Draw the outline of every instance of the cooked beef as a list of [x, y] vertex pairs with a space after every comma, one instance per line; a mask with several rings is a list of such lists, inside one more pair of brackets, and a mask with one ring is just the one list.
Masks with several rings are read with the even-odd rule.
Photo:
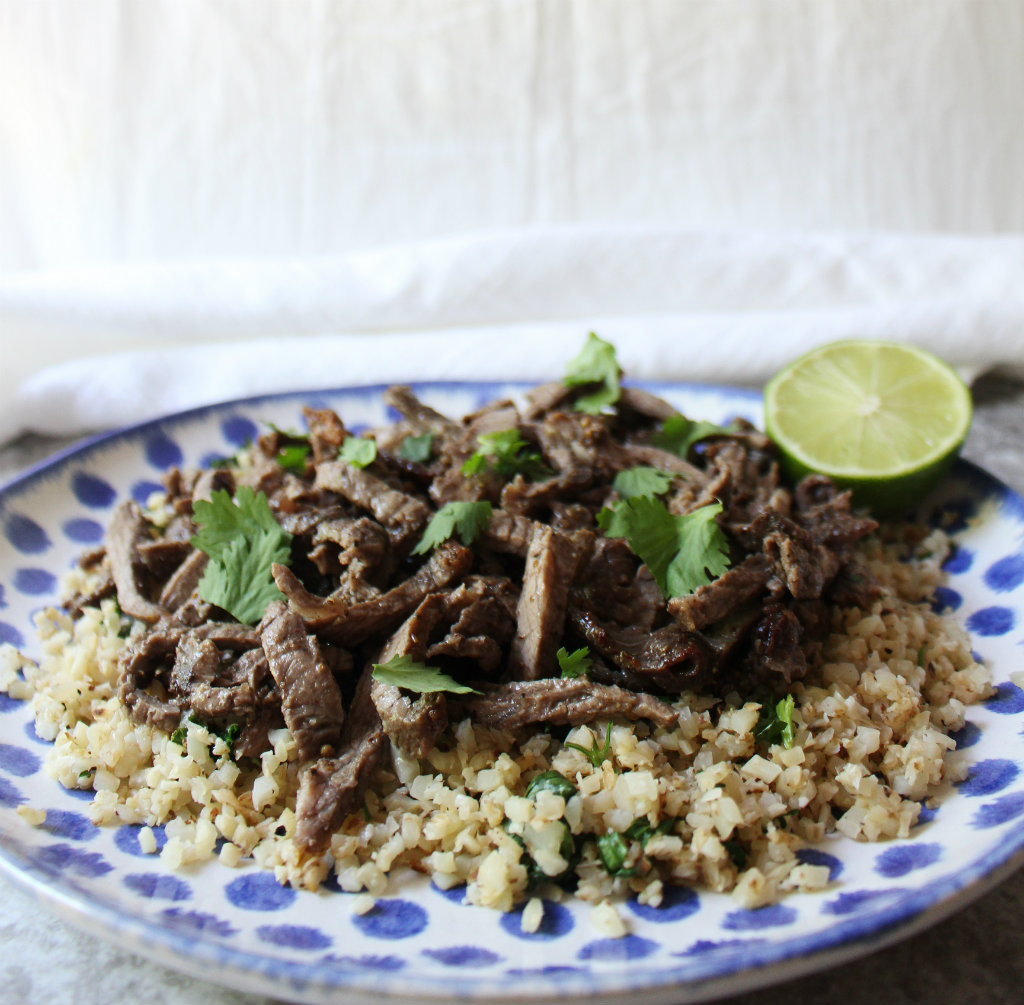
[[[100, 601], [116, 594], [116, 587], [108, 566], [104, 565], [100, 570], [101, 575], [97, 584], [86, 593], [77, 592], [64, 601], [64, 607], [73, 618], [79, 617], [84, 608], [99, 605]], [[80, 562], [84, 570], [89, 568]]]
[[172, 612], [176, 611], [192, 597], [198, 588], [209, 558], [204, 552], [194, 549], [167, 580], [162, 588], [159, 600], [160, 606]]
[[301, 618], [279, 600], [268, 605], [260, 630], [261, 643], [280, 694], [284, 718], [296, 741], [300, 758], [304, 760], [318, 756], [329, 756], [337, 752], [343, 715], [340, 691], [337, 684], [322, 658], [316, 638], [307, 634]]
[[331, 836], [349, 814], [359, 807], [365, 790], [389, 749], [389, 742], [370, 696], [371, 675], [368, 667], [362, 677], [349, 710], [342, 736], [343, 753], [337, 756], [320, 758], [303, 769], [296, 801], [296, 842], [307, 854], [316, 854], [328, 849]]
[[324, 461], [336, 458], [339, 450], [348, 434], [341, 420], [333, 410], [325, 409], [304, 408], [303, 411], [309, 432], [314, 461], [317, 465]]
[[659, 589], [648, 569], [639, 562], [623, 539], [598, 537], [594, 542], [589, 557], [577, 576], [572, 589], [573, 601], [577, 606], [591, 611], [601, 620], [649, 631], [664, 608], [664, 602]]
[[369, 599], [381, 591], [368, 580], [378, 571], [387, 569], [390, 557], [389, 539], [386, 530], [377, 522], [367, 517], [326, 521], [318, 526], [312, 540], [314, 545], [334, 545], [333, 565], [339, 580], [339, 590], [353, 603]]
[[556, 725], [578, 725], [591, 722], [597, 718], [619, 716], [630, 719], [645, 719], [657, 726], [668, 728], [676, 723], [677, 716], [670, 706], [653, 696], [618, 687], [595, 684], [583, 678], [573, 679], [551, 678], [531, 681], [517, 681], [483, 687], [483, 694], [459, 698], [459, 704], [473, 720], [493, 728], [509, 730], [541, 723]]
[[518, 600], [516, 632], [509, 649], [508, 672], [512, 679], [532, 680], [553, 675], [557, 669], [555, 654], [563, 638], [565, 616], [570, 582], [574, 576], [579, 556], [571, 538], [545, 525], [538, 525], [534, 530], [527, 555], [522, 589]]
[[262, 648], [248, 650], [233, 661], [227, 661], [212, 642], [202, 639], [194, 632], [187, 632], [181, 638], [176, 649], [174, 663], [169, 680], [169, 687], [176, 701], [193, 712], [204, 722], [212, 722], [229, 717], [234, 721], [251, 719], [260, 704], [260, 686], [269, 673], [269, 665]]
[[459, 580], [468, 572], [472, 562], [472, 552], [455, 542], [447, 541], [434, 550], [427, 562], [415, 573], [403, 582], [371, 601], [350, 605], [342, 598], [333, 595], [328, 598], [318, 597], [308, 592], [288, 568], [278, 565], [273, 566], [274, 580], [293, 608], [310, 628], [327, 640], [343, 645], [355, 646], [375, 635], [390, 631], [429, 594]]
[[715, 669], [713, 654], [706, 640], [698, 633], [688, 632], [676, 623], [670, 623], [655, 631], [646, 631], [603, 624], [590, 612], [570, 607], [568, 620], [590, 646], [636, 680], [644, 680], [648, 687], [668, 693], [676, 693], [708, 684]]
[[414, 543], [431, 517], [430, 508], [422, 501], [392, 488], [373, 475], [343, 461], [326, 461], [318, 466], [315, 483], [319, 487], [338, 493], [358, 507], [371, 513], [376, 521], [386, 528], [393, 547], [403, 547]]
[[383, 398], [386, 404], [398, 411], [418, 434], [429, 432], [439, 436], [455, 434], [460, 428], [459, 424], [422, 402], [408, 386], [397, 385], [389, 388], [384, 392]]
[[526, 557], [534, 531], [538, 525], [534, 520], [524, 516], [507, 512], [502, 509], [494, 509], [487, 527], [482, 533], [480, 538], [481, 544], [496, 551]]
[[444, 637], [430, 645], [425, 654], [427, 661], [445, 657], [471, 661], [476, 664], [477, 672], [487, 677], [496, 674], [504, 662], [504, 653], [516, 626], [517, 591], [508, 578], [497, 576], [480, 576], [471, 578], [444, 597], [445, 619], [451, 623]]
[[667, 604], [668, 611], [680, 626], [687, 631], [696, 631], [721, 620], [751, 599], [760, 595], [766, 590], [772, 569], [771, 562], [763, 555], [752, 555], [708, 584], [700, 587], [694, 593], [681, 597], [671, 598]]
[[617, 404], [620, 414], [624, 411], [652, 422], [663, 422], [678, 414], [677, 410], [668, 402], [656, 395], [640, 388], [629, 386], [623, 386], [620, 391], [620, 396]]
[[148, 623], [155, 623], [167, 612], [146, 595], [150, 588], [146, 569], [139, 553], [139, 545], [147, 539], [148, 524], [135, 501], [126, 501], [119, 506], [114, 514], [107, 532], [107, 548], [111, 575], [116, 587], [119, 606], [129, 616]]

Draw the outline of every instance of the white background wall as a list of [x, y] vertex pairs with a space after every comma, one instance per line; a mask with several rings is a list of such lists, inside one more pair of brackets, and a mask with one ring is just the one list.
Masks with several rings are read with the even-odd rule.
[[440, 234], [508, 225], [605, 220], [656, 221], [715, 227], [1024, 233], [1024, 4], [1019, 0], [456, 0], [291, 3], [268, 0], [37, 0], [0, 0], [0, 272], [56, 269], [107, 262], [313, 256]]

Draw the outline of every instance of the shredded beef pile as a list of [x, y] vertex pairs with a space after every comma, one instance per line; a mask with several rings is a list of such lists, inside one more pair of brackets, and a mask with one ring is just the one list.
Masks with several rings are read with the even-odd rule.
[[[219, 731], [236, 726], [235, 757], [259, 756], [272, 729], [288, 724], [303, 762], [297, 805], [297, 841], [308, 853], [320, 852], [353, 808], [392, 745], [407, 755], [426, 755], [451, 718], [466, 716], [497, 729], [587, 723], [599, 717], [622, 716], [669, 727], [675, 720], [669, 698], [684, 691], [763, 693], [802, 677], [816, 661], [828, 623], [827, 604], [865, 604], [873, 591], [869, 575], [851, 559], [857, 541], [876, 526], [825, 478], [810, 477], [792, 490], [782, 484], [771, 443], [748, 424], [706, 439], [684, 459], [651, 443], [674, 408], [648, 392], [624, 386], [614, 411], [596, 416], [573, 410], [574, 390], [555, 383], [535, 388], [522, 411], [503, 400], [457, 422], [437, 413], [402, 386], [388, 390], [386, 401], [404, 417], [395, 426], [376, 431], [377, 459], [364, 470], [337, 458], [348, 432], [334, 411], [306, 409], [311, 450], [301, 474], [282, 469], [277, 459], [288, 434], [269, 432], [252, 449], [251, 467], [171, 472], [164, 482], [174, 518], [159, 532], [134, 502], [123, 503], [113, 518], [104, 551], [85, 560], [108, 574], [98, 592], [71, 601], [72, 611], [115, 591], [121, 610], [150, 627], [126, 648], [120, 670], [120, 696], [134, 720], [171, 732], [191, 715]], [[617, 472], [637, 466], [653, 466], [674, 476], [665, 503], [678, 516], [718, 500], [723, 508], [717, 519], [731, 550], [729, 571], [689, 595], [665, 601], [652, 575], [622, 539], [602, 536], [595, 514], [618, 498], [611, 486]], [[277, 522], [293, 536], [291, 567], [273, 566], [283, 600], [272, 602], [257, 627], [238, 624], [200, 598], [197, 588], [208, 558], [191, 545], [193, 501], [245, 484], [266, 495]], [[412, 554], [434, 512], [452, 500], [489, 500], [494, 509], [488, 526], [469, 548], [451, 538], [424, 557]], [[478, 436], [512, 428], [541, 459], [533, 480], [487, 469], [468, 477], [461, 468], [478, 448]], [[439, 667], [478, 694], [411, 693], [373, 678], [370, 667], [403, 655]], [[556, 651], [588, 646], [593, 664], [587, 677], [562, 679]], [[429, 463], [406, 460], [398, 452], [405, 437], [429, 432], [435, 437]]]

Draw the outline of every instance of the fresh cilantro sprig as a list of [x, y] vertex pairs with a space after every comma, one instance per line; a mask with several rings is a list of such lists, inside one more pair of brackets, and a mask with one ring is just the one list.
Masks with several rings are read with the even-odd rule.
[[461, 694], [479, 692], [470, 687], [460, 684], [437, 667], [428, 665], [415, 661], [407, 655], [400, 655], [393, 658], [384, 664], [372, 664], [372, 677], [380, 682], [393, 685], [403, 689], [421, 693], [446, 692]]
[[668, 598], [685, 596], [723, 574], [730, 566], [728, 540], [714, 518], [723, 510], [720, 503], [709, 504], [682, 516], [673, 515], [661, 501], [645, 495], [624, 500], [598, 513], [597, 522], [607, 537], [624, 537], [631, 549], [649, 568], [664, 596]]
[[283, 597], [272, 578], [272, 564], [289, 564], [291, 535], [279, 526], [270, 510], [266, 495], [247, 486], [240, 486], [233, 502], [226, 490], [213, 491], [210, 501], [196, 500], [193, 505], [193, 516], [198, 529], [191, 541], [192, 545], [207, 554], [210, 559], [199, 585], [200, 598], [223, 609], [240, 622], [250, 624], [260, 619], [271, 601]]
[[537, 451], [530, 450], [516, 428], [478, 435], [478, 449], [463, 463], [461, 470], [464, 475], [471, 476], [492, 472], [504, 478], [510, 478], [517, 474], [533, 480], [551, 473]]
[[599, 745], [596, 738], [589, 749], [573, 742], [565, 742], [564, 746], [574, 749], [584, 754], [595, 768], [600, 766], [608, 757], [611, 751], [611, 741], [612, 725], [609, 721], [607, 726], [604, 744]]
[[654, 467], [644, 466], [637, 466], [619, 472], [614, 479], [613, 487], [623, 499], [646, 496], [653, 497], [665, 494], [670, 488], [673, 476], [671, 473]]
[[567, 800], [577, 793], [577, 787], [557, 770], [551, 769], [541, 773], [534, 777], [526, 788], [525, 795], [526, 799], [532, 799], [541, 791], [551, 791]]
[[678, 413], [665, 420], [660, 431], [652, 437], [653, 444], [686, 459], [693, 447], [702, 440], [714, 435], [730, 434], [735, 429], [731, 427], [723, 427], [704, 420], [691, 420]]
[[343, 442], [338, 454], [338, 458], [359, 469], [363, 469], [370, 465], [377, 458], [377, 443], [372, 439], [349, 435]]
[[570, 653], [562, 646], [557, 652], [556, 656], [561, 672], [560, 676], [564, 679], [575, 679], [585, 675], [590, 671], [592, 663], [589, 648], [583, 647]]
[[485, 500], [466, 502], [449, 502], [434, 514], [427, 526], [420, 541], [413, 550], [413, 554], [426, 554], [435, 547], [457, 534], [464, 545], [469, 546], [488, 525], [492, 514], [492, 504]]
[[581, 352], [569, 362], [563, 382], [567, 387], [575, 387], [600, 384], [600, 388], [578, 397], [575, 402], [575, 409], [592, 414], [598, 414], [618, 401], [621, 392], [620, 383], [622, 372], [616, 358], [614, 347], [591, 332]]
[[795, 699], [791, 693], [773, 705], [762, 706], [758, 722], [754, 730], [754, 739], [765, 744], [780, 743], [787, 749], [792, 748], [795, 742], [795, 725], [793, 719], [795, 708]]
[[398, 454], [403, 459], [420, 463], [424, 463], [430, 460], [433, 449], [434, 433], [427, 432], [421, 435], [410, 435], [405, 437], [399, 447]]

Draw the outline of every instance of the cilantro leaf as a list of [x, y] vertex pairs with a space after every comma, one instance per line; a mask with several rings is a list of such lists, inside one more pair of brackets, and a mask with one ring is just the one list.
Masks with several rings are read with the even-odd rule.
[[734, 430], [730, 427], [723, 427], [704, 420], [691, 420], [678, 413], [665, 420], [660, 431], [651, 438], [654, 445], [676, 454], [685, 459], [694, 445], [709, 436], [727, 434]]
[[574, 749], [584, 754], [590, 761], [594, 767], [599, 767], [609, 756], [611, 749], [611, 741], [612, 725], [609, 721], [607, 727], [604, 745], [598, 745], [596, 738], [591, 748], [589, 749], [573, 742], [565, 742], [563, 746]]
[[657, 468], [646, 466], [638, 466], [618, 472], [612, 485], [622, 498], [627, 499], [642, 496], [657, 496], [666, 493], [670, 487], [673, 475], [669, 472]]
[[376, 680], [407, 690], [423, 693], [429, 693], [445, 691], [459, 694], [479, 692], [472, 688], [459, 683], [436, 667], [427, 665], [413, 660], [407, 655], [401, 655], [393, 658], [385, 664], [372, 664], [372, 677]]
[[488, 525], [491, 517], [492, 509], [491, 502], [485, 501], [451, 502], [446, 504], [434, 514], [426, 528], [420, 541], [413, 550], [413, 554], [425, 554], [435, 547], [457, 534], [464, 545], [469, 546]]
[[277, 460], [280, 467], [285, 470], [301, 474], [305, 472], [307, 458], [310, 452], [310, 445], [306, 443], [295, 443], [281, 448], [278, 453]]
[[543, 772], [534, 777], [529, 784], [525, 792], [525, 797], [530, 800], [538, 793], [542, 791], [551, 791], [567, 800], [577, 793], [577, 787], [558, 771], [552, 769]]
[[291, 536], [278, 525], [271, 512], [265, 495], [247, 486], [240, 486], [233, 501], [225, 490], [213, 491], [210, 501], [195, 500], [193, 514], [198, 530], [191, 540], [192, 545], [208, 555], [211, 559], [199, 584], [199, 592], [202, 599], [225, 610], [240, 622], [252, 624], [259, 620], [270, 602], [282, 596], [273, 580], [271, 568], [274, 563], [289, 565]]
[[601, 388], [595, 390], [576, 399], [575, 409], [596, 415], [619, 400], [620, 393], [620, 380], [622, 372], [616, 358], [614, 347], [591, 332], [581, 352], [569, 362], [563, 382], [568, 387], [602, 384]]
[[589, 648], [585, 647], [576, 650], [570, 654], [565, 648], [561, 647], [557, 651], [556, 656], [561, 672], [561, 679], [575, 679], [588, 673], [591, 667], [591, 660]]
[[709, 583], [729, 568], [728, 540], [714, 518], [723, 510], [720, 503], [706, 505], [681, 516], [674, 516], [661, 501], [650, 497], [642, 496], [621, 501], [612, 508], [599, 511], [597, 521], [607, 537], [624, 537], [633, 551], [649, 568], [664, 596], [669, 598], [684, 596]]
[[399, 448], [398, 454], [402, 459], [423, 463], [429, 461], [433, 450], [434, 433], [428, 432], [418, 436], [410, 435], [404, 438]]
[[645, 815], [636, 819], [623, 833], [624, 837], [641, 841], [641, 845], [644, 849], [652, 836], [669, 834], [677, 822], [676, 818], [669, 817], [663, 820], [656, 826], [652, 826]]
[[338, 454], [338, 458], [360, 469], [365, 468], [375, 460], [377, 455], [377, 445], [374, 440], [350, 435], [344, 440]]
[[789, 694], [772, 706], [762, 707], [758, 722], [754, 730], [754, 736], [757, 741], [768, 744], [779, 742], [787, 749], [791, 749], [795, 741], [795, 726], [793, 720], [793, 714], [795, 710], [795, 703], [793, 695]]
[[513, 428], [479, 435], [477, 439], [479, 449], [464, 462], [460, 471], [467, 476], [476, 475], [488, 470], [509, 479], [517, 473], [531, 479], [547, 475], [549, 471], [538, 452], [525, 449], [529, 446], [521, 437], [518, 429]]
[[596, 844], [599, 857], [607, 873], [614, 877], [628, 877], [635, 874], [635, 868], [625, 868], [624, 864], [629, 852], [629, 845], [620, 833], [612, 831], [596, 838]]

